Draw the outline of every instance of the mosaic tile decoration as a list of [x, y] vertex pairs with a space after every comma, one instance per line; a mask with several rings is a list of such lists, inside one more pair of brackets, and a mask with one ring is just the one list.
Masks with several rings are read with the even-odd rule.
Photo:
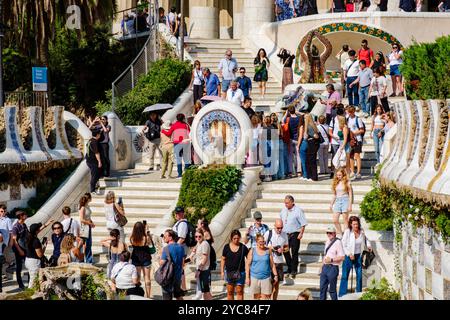
[[[341, 32], [352, 32], [359, 33], [375, 37], [390, 44], [396, 43], [400, 43], [400, 41], [392, 35], [380, 29], [374, 27], [370, 27], [366, 25], [349, 22], [341, 22], [339, 23], [327, 24], [323, 26], [319, 27], [315, 29], [322, 35], [330, 33]], [[296, 53], [295, 67], [294, 71], [297, 75], [301, 75], [303, 71], [300, 68], [299, 60], [300, 56], [300, 44]], [[332, 75], [334, 73], [328, 73]]]
[[440, 275], [441, 273], [441, 251], [439, 250], [435, 250], [434, 255], [434, 272]]
[[225, 111], [220, 110], [216, 110], [210, 112], [206, 114], [200, 119], [200, 123], [196, 133], [201, 149], [210, 152], [214, 152], [215, 148], [215, 144], [210, 141], [209, 133], [211, 126], [214, 121], [222, 121], [226, 123], [229, 127], [231, 132], [232, 138], [232, 142], [229, 146], [228, 144], [222, 155], [224, 158], [230, 155], [237, 150], [242, 138], [241, 128], [238, 121], [232, 114]]
[[13, 200], [21, 200], [21, 185], [12, 185], [11, 183], [10, 188], [10, 199]]
[[22, 163], [24, 163], [27, 161], [25, 157], [20, 148], [17, 135], [16, 132], [16, 107], [9, 107], [11, 108], [5, 110], [9, 110], [8, 125], [10, 133], [10, 136], [12, 143], [14, 149], [18, 154]]
[[51, 156], [45, 147], [42, 135], [41, 136], [42, 132], [40, 123], [41, 109], [37, 106], [34, 111], [35, 112], [34, 119], [34, 123], [36, 135], [37, 142], [41, 150], [46, 156], [48, 161], [52, 160]]

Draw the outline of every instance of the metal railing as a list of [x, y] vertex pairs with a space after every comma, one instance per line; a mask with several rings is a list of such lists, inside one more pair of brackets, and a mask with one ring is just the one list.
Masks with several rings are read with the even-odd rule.
[[152, 62], [156, 61], [159, 57], [158, 22], [158, 16], [159, 0], [149, 0], [149, 21], [153, 22], [150, 28], [148, 38], [142, 49], [130, 65], [112, 84], [112, 110], [114, 111], [116, 106], [117, 98], [121, 97], [127, 93], [135, 87], [139, 78], [140, 77], [148, 73]]
[[[14, 91], [12, 92], [5, 92], [5, 106], [12, 105], [18, 106], [19, 114], [26, 108], [32, 106], [38, 106], [42, 108], [42, 117], [46, 114], [49, 105], [48, 96], [48, 92], [20, 91]], [[19, 116], [19, 122], [21, 119]]]

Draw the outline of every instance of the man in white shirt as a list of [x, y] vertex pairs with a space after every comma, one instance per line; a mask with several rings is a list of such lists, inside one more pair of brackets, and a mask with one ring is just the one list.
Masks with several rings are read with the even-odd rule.
[[[177, 235], [178, 238], [177, 243], [183, 247], [185, 253], [185, 257], [188, 256], [188, 248], [185, 242], [189, 231], [187, 219], [186, 220], [184, 214], [185, 216], [184, 208], [182, 207], [176, 207], [175, 210], [175, 218], [177, 221], [174, 225], [172, 229]], [[182, 281], [182, 285], [181, 285], [183, 290], [186, 290], [186, 282], [185, 277], [184, 270], [183, 268]]]
[[359, 92], [358, 90], [360, 105], [362, 110], [365, 118], [369, 116], [370, 111], [368, 101], [369, 89], [373, 75], [372, 69], [367, 67], [365, 60], [359, 60], [360, 70], [357, 79], [349, 85], [351, 87], [359, 85]]
[[[350, 173], [351, 171], [350, 177], [352, 180], [357, 179], [361, 179], [361, 157], [363, 141], [364, 125], [361, 119], [355, 115], [355, 109], [352, 105], [348, 109], [347, 125], [349, 129], [353, 134], [356, 138], [357, 142], [355, 146], [352, 146], [350, 155], [351, 159], [350, 164]], [[354, 160], [356, 160], [357, 166], [357, 172], [355, 176], [354, 172]]]
[[342, 89], [343, 91], [342, 98], [345, 97], [345, 86], [344, 73], [345, 63], [348, 59], [349, 57], [348, 52], [350, 49], [348, 45], [346, 44], [344, 44], [339, 52], [335, 57], [339, 60], [340, 64], [341, 79]]
[[[342, 105], [336, 109], [336, 115], [331, 121], [329, 127], [329, 134], [331, 137], [331, 159], [333, 159], [339, 148], [341, 142], [339, 137], [338, 134], [340, 130], [339, 125], [338, 116], [343, 116], [345, 115], [345, 111]], [[331, 178], [335, 177], [334, 176], [335, 168], [333, 164], [333, 162], [331, 162], [332, 170], [330, 177]]]
[[235, 81], [231, 81], [230, 87], [227, 91], [226, 96], [226, 100], [238, 106], [242, 105], [244, 101], [244, 96], [243, 91], [239, 88], [238, 87], [238, 83]]
[[350, 87], [350, 84], [356, 80], [359, 73], [359, 63], [356, 57], [356, 52], [353, 50], [349, 50], [349, 59], [345, 62], [344, 67], [344, 78], [346, 83], [349, 105], [354, 106], [358, 106], [359, 104], [358, 88], [355, 86]]
[[284, 264], [283, 253], [289, 250], [288, 239], [286, 232], [283, 232], [283, 223], [281, 219], [276, 219], [273, 230], [268, 230], [264, 235], [266, 246], [273, 250], [272, 252], [273, 258], [277, 271], [279, 281], [275, 282], [273, 287], [272, 298], [273, 300], [277, 300], [278, 293], [279, 289], [279, 285], [280, 281], [284, 281], [283, 284], [285, 284], [283, 268]]
[[294, 280], [298, 270], [298, 254], [300, 246], [300, 242], [303, 236], [305, 228], [307, 221], [304, 214], [303, 210], [299, 207], [294, 204], [294, 199], [291, 195], [287, 195], [284, 200], [285, 206], [282, 210], [280, 214], [280, 218], [283, 223], [283, 231], [287, 233], [288, 237], [289, 245], [289, 251], [285, 252], [284, 254], [286, 261], [288, 272]]
[[113, 289], [118, 289], [126, 292], [126, 295], [138, 295], [143, 297], [145, 295], [142, 287], [137, 286], [140, 282], [136, 267], [133, 264], [129, 263], [130, 257], [130, 251], [125, 251], [119, 255], [119, 262], [116, 263], [111, 271], [111, 280], [113, 284]]
[[75, 237], [79, 238], [80, 234], [80, 223], [75, 219], [70, 216], [71, 215], [71, 211], [70, 207], [66, 206], [62, 209], [63, 217], [63, 221], [62, 219], [61, 223], [63, 227], [63, 231], [65, 234], [69, 233], [74, 235]]
[[232, 81], [236, 79], [236, 72], [238, 69], [238, 64], [235, 58], [232, 58], [232, 52], [229, 48], [225, 54], [225, 58], [221, 59], [218, 66], [219, 72], [219, 74], [222, 78], [222, 98], [224, 99], [226, 98], [226, 94], [230, 86], [231, 82]]

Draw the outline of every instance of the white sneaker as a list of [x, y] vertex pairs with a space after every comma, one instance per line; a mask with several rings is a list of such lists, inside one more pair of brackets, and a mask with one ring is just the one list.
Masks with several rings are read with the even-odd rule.
[[283, 285], [288, 285], [287, 278], [286, 276], [283, 281]]
[[200, 293], [202, 292], [198, 293], [191, 299], [194, 300], [201, 300], [202, 298], [202, 293]]

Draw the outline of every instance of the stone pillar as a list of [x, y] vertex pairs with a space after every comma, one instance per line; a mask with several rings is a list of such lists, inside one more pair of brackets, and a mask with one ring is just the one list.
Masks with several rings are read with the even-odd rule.
[[189, 24], [188, 31], [191, 38], [196, 38], [213, 39], [219, 37], [219, 21], [218, 0], [189, 0]]
[[219, 38], [222, 39], [231, 39], [233, 36], [233, 17], [232, 19], [233, 10], [232, 5], [233, 7], [233, 0], [219, 0]]
[[243, 4], [244, 0], [233, 0], [233, 38], [236, 39], [240, 39], [242, 35], [243, 29], [244, 19], [243, 21], [244, 16], [243, 11]]
[[253, 29], [261, 25], [261, 24], [270, 22], [274, 21], [274, 4], [273, 0], [257, 0], [259, 1], [251, 0], [244, 0], [244, 4], [243, 8], [244, 16], [243, 20], [245, 23], [246, 28], [245, 28], [241, 34], [244, 35], [248, 33]]

